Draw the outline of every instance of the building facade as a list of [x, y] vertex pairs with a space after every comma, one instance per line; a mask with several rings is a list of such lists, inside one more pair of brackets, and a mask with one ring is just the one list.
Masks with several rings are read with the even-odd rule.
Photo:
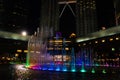
[[[43, 0], [42, 0], [41, 17], [41, 26], [48, 26], [53, 27], [54, 31], [61, 31], [65, 29], [65, 27], [68, 32], [69, 32], [70, 29], [72, 33], [72, 30], [75, 30], [75, 34], [76, 33], [78, 37], [81, 36], [83, 36], [93, 32], [97, 31], [97, 21], [96, 8], [96, 4], [95, 0], [58, 0], [60, 1], [54, 0], [55, 1], [51, 0], [47, 1], [47, 2]], [[60, 23], [59, 19], [61, 18], [63, 12], [63, 15], [66, 8], [69, 8], [73, 15], [75, 20], [71, 20], [76, 24], [72, 26], [74, 27], [71, 27], [70, 22], [71, 23], [69, 19], [67, 19], [68, 21], [66, 22], [69, 22], [68, 25], [61, 28], [60, 29], [59, 23]], [[61, 10], [60, 11], [60, 6], [63, 5], [64, 5], [63, 9]], [[71, 4], [76, 4], [74, 6], [74, 8], [72, 7], [73, 5], [71, 7]], [[66, 17], [68, 14], [70, 13], [66, 13]], [[65, 17], [64, 15], [63, 17]], [[70, 27], [68, 27], [69, 25]]]
[[44, 1], [46, 0], [41, 0], [41, 11], [40, 16], [41, 14], [40, 19], [40, 27], [49, 27], [49, 28], [53, 27], [54, 31], [58, 31], [59, 29], [58, 25], [59, 17], [58, 18], [59, 14], [58, 1], [59, 0], [50, 0]]
[[77, 15], [76, 20], [76, 24], [77, 22], [76, 28], [76, 32], [77, 36], [80, 36], [78, 37], [86, 35], [93, 32], [97, 31], [97, 19], [96, 8], [96, 4], [95, 0], [77, 0], [76, 7], [76, 17]]
[[118, 0], [114, 0], [114, 4], [115, 12], [116, 24], [117, 26], [120, 25], [120, 1]]
[[16, 0], [18, 1], [14, 0], [11, 1], [7, 0], [0, 0], [1, 3], [0, 4], [1, 8], [0, 6], [1, 10], [0, 8], [0, 18], [1, 16], [0, 24], [1, 28], [0, 26], [0, 30], [5, 31], [14, 32], [18, 33], [20, 31], [18, 30], [25, 29], [27, 26], [28, 28], [28, 17], [29, 13], [28, 2], [27, 0]]

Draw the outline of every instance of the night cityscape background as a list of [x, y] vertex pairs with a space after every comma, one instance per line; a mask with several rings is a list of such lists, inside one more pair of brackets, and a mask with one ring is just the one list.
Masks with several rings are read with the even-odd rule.
[[120, 8], [120, 0], [107, 0], [109, 1], [101, 0], [0, 0], [0, 78], [5, 77], [2, 79], [11, 80], [46, 80], [44, 79], [51, 80], [88, 80], [89, 78], [93, 80], [120, 80], [119, 74], [120, 70], [119, 71], [120, 65]]
[[[10, 1], [6, 0], [1, 0], [1, 13], [0, 11], [1, 16], [0, 25], [1, 25], [0, 30], [2, 31], [6, 31], [21, 34], [21, 33], [23, 30], [27, 31], [27, 34], [30, 35], [34, 34], [34, 33], [37, 29], [37, 27], [40, 27], [40, 21], [41, 15], [40, 17], [41, 7], [41, 1], [37, 0], [34, 1], [24, 0], [15, 1], [15, 0]], [[114, 2], [113, 0], [109, 0], [109, 4], [107, 1], [103, 3], [103, 1], [101, 0], [96, 0], [96, 7], [97, 25], [97, 31], [101, 30], [104, 26], [106, 29], [112, 27], [116, 25], [115, 17], [116, 17], [115, 11]], [[63, 36], [68, 38], [72, 32], [76, 33], [76, 22], [75, 17], [71, 11], [70, 7], [68, 6], [66, 6], [63, 13], [60, 18], [59, 23], [59, 30], [62, 34]], [[6, 52], [5, 53], [13, 52], [17, 49], [14, 48], [21, 48], [26, 49], [26, 45], [23, 45], [24, 42], [13, 40], [12, 40], [1, 38], [0, 41], [2, 47], [0, 48], [0, 52], [2, 53]], [[76, 13], [75, 10], [75, 5], [76, 4], [72, 3], [70, 4], [69, 4], [74, 12]], [[65, 4], [60, 4], [60, 11], [62, 11]], [[27, 42], [24, 43], [27, 44]], [[9, 44], [10, 43], [12, 44]]]

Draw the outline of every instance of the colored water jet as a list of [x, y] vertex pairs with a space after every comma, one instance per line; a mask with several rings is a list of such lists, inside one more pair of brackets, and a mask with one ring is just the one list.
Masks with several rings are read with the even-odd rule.
[[86, 72], [84, 65], [84, 62], [82, 62], [82, 66], [80, 72]]
[[71, 70], [72, 72], [76, 72], [75, 61], [75, 57], [74, 48], [72, 48], [71, 53]]
[[105, 69], [104, 70], [103, 68], [102, 73], [106, 74], [107, 73]]
[[91, 73], [95, 73], [95, 69], [93, 67]]

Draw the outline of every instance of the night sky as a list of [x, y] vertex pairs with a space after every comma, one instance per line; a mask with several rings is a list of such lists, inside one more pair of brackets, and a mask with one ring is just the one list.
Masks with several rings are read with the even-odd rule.
[[40, 21], [40, 10], [41, 6], [40, 8], [41, 4], [40, 6], [40, 0], [30, 0], [29, 2], [30, 14], [29, 25], [28, 30], [30, 35], [33, 34], [34, 34], [34, 33], [37, 29], [39, 27]]
[[[60, 18], [60, 31], [62, 32], [62, 36], [68, 36], [69, 37], [71, 33], [75, 33], [76, 29], [75, 31], [76, 27], [75, 29], [76, 25], [76, 22], [75, 17], [68, 6], [67, 5], [61, 17]], [[70, 5], [72, 9], [75, 10], [75, 6], [76, 5], [72, 4]], [[61, 5], [60, 8], [60, 11], [63, 11], [61, 9], [63, 9], [64, 5]], [[76, 11], [74, 11], [74, 12], [75, 12]]]
[[[98, 26], [99, 28], [104, 27], [108, 28], [111, 27], [115, 26], [115, 11], [113, 3], [113, 0], [108, 0], [110, 1], [104, 0], [96, 0], [97, 16], [98, 20]], [[106, 2], [105, 3], [105, 1], [106, 1]]]

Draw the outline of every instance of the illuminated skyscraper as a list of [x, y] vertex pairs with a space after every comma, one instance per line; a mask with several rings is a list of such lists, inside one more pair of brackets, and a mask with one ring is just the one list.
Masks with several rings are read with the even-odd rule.
[[[73, 14], [75, 18], [75, 24], [77, 25], [73, 25], [75, 26], [71, 28], [74, 30], [73, 28], [75, 28], [75, 33], [76, 31], [77, 36], [83, 36], [93, 32], [97, 31], [97, 20], [96, 16], [97, 18], [96, 11], [96, 4], [95, 0], [58, 0], [60, 1], [56, 0], [52, 0], [46, 1], [42, 0], [41, 18], [41, 25], [44, 26], [49, 26], [54, 28], [54, 31], [59, 31], [60, 29], [59, 24], [59, 22], [60, 24], [59, 19], [62, 15], [62, 12], [64, 15], [65, 8], [68, 8], [65, 6], [68, 6], [70, 10]], [[64, 9], [60, 11], [60, 5], [64, 5], [62, 4], [66, 5], [62, 8]], [[75, 7], [73, 8], [72, 9], [71, 4], [75, 4]], [[66, 29], [64, 28], [68, 26], [65, 26], [61, 29]]]
[[97, 21], [96, 8], [96, 4], [95, 0], [77, 0], [76, 7], [77, 5], [76, 10], [77, 8], [76, 13], [77, 18], [76, 16], [77, 21], [76, 32], [77, 36], [83, 36], [93, 32], [97, 31]]
[[53, 27], [54, 31], [58, 31], [59, 29], [58, 25], [59, 19], [59, 13], [58, 0], [41, 0], [41, 12], [40, 16], [41, 14], [40, 19], [40, 26], [45, 27], [49, 27], [49, 28]]

